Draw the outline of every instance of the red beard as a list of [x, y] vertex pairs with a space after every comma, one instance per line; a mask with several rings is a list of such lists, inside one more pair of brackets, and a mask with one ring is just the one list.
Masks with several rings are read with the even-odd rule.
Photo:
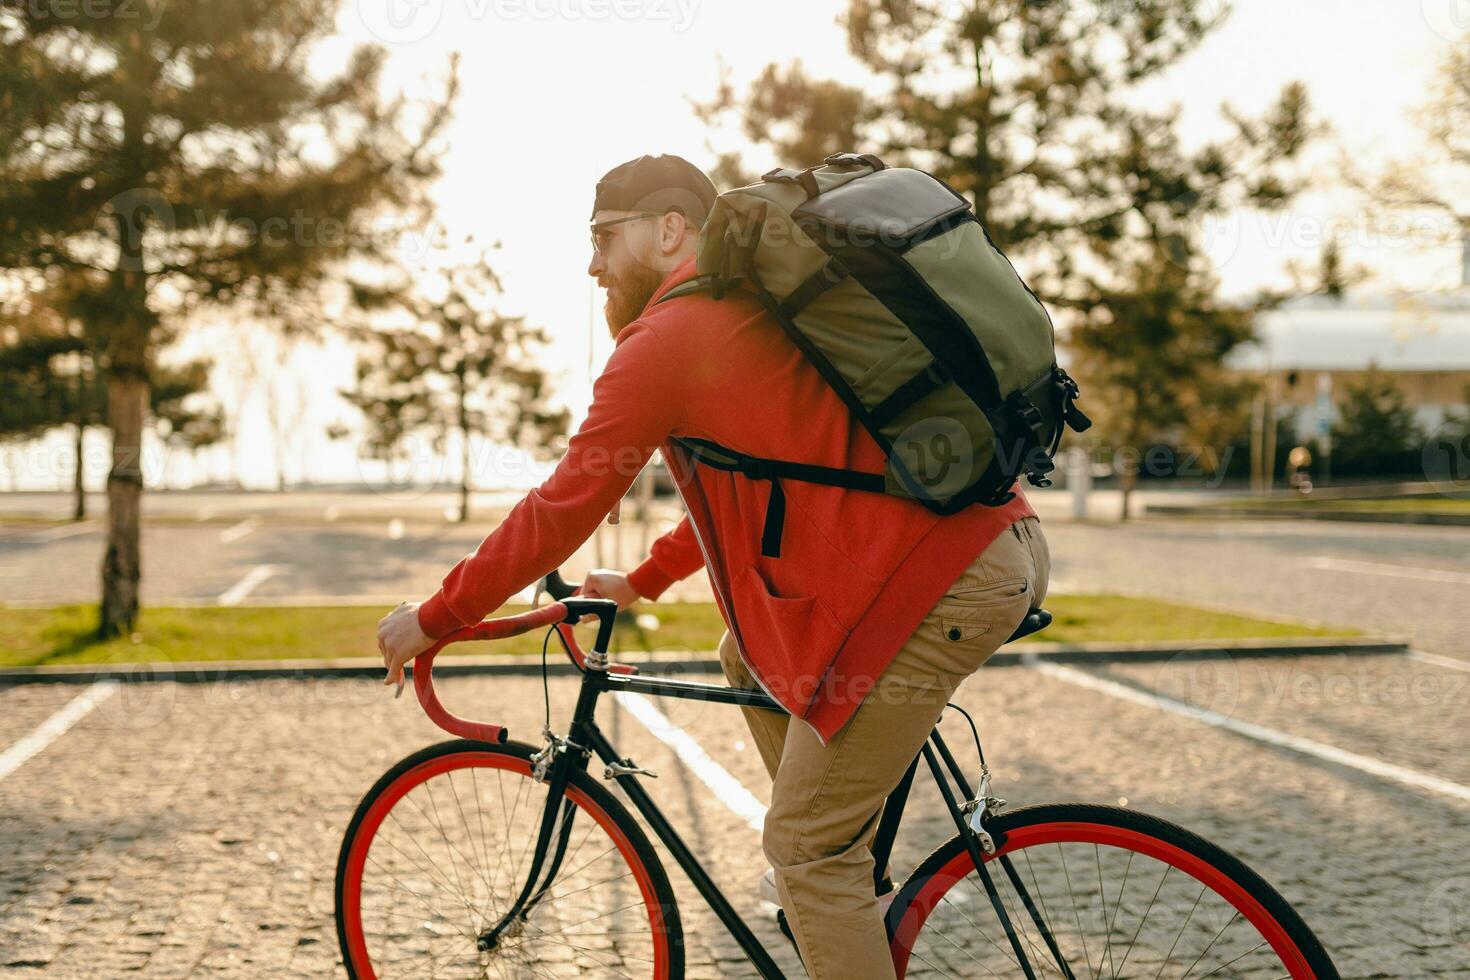
[[634, 266], [633, 271], [618, 277], [607, 277], [607, 298], [604, 310], [611, 336], [616, 337], [620, 331], [639, 316], [664, 278], [663, 274], [640, 263]]

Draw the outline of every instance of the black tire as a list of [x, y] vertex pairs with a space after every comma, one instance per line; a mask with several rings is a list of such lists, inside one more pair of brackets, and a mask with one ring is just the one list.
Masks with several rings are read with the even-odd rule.
[[[1092, 958], [1097, 956], [1096, 971], [1104, 975], [1112, 975], [1102, 969], [1105, 955], [1116, 971], [1116, 961], [1121, 955], [1125, 968], [1128, 964], [1127, 955], [1121, 948], [1114, 954], [1111, 947], [1123, 908], [1123, 896], [1130, 872], [1137, 872], [1143, 881], [1151, 880], [1144, 868], [1149, 861], [1166, 868], [1132, 937], [1135, 942], [1152, 913], [1164, 884], [1174, 868], [1183, 872], [1174, 880], [1183, 883], [1192, 878], [1194, 884], [1187, 884], [1184, 900], [1174, 911], [1179, 912], [1197, 883], [1200, 887], [1199, 896], [1179, 925], [1179, 936], [1183, 936], [1206, 893], [1212, 895], [1211, 902], [1220, 904], [1220, 911], [1231, 910], [1231, 917], [1220, 930], [1222, 934], [1239, 920], [1247, 931], [1245, 943], [1258, 936], [1264, 941], [1247, 956], [1244, 952], [1237, 958], [1247, 963], [1264, 947], [1267, 959], [1279, 958], [1292, 977], [1313, 977], [1317, 980], [1337, 980], [1338, 973], [1322, 944], [1298, 914], [1274, 888], [1235, 856], [1193, 833], [1167, 821], [1142, 813], [1117, 807], [1083, 804], [1045, 804], [1026, 807], [1000, 814], [986, 821], [986, 828], [996, 838], [997, 854], [986, 856], [985, 865], [1002, 896], [1002, 900], [1038, 977], [1063, 975], [1050, 953], [1040, 929], [1035, 924], [998, 858], [1002, 855], [1009, 855], [1025, 890], [1029, 893], [1034, 909], [1047, 909], [1041, 916], [1062, 952], [1062, 957], [1078, 977], [1096, 975]], [[916, 973], [924, 973], [925, 951], [941, 950], [933, 959], [954, 958], [952, 948], [975, 960], [976, 956], [963, 950], [953, 939], [957, 933], [986, 929], [978, 921], [987, 921], [994, 934], [984, 937], [989, 946], [971, 946], [985, 952], [985, 966], [972, 968], [967, 964], [957, 972], [961, 975], [1000, 977], [1020, 973], [1008, 939], [1001, 929], [990, 899], [982, 890], [964, 842], [957, 834], [938, 847], [924, 860], [901, 886], [888, 914], [887, 922], [900, 978], [906, 976], [907, 967], [917, 959]], [[1091, 913], [1098, 906], [1089, 904], [1088, 924], [1084, 927], [1073, 888], [1074, 884], [1062, 844], [1074, 848], [1092, 848], [1091, 855], [1097, 862], [1097, 895], [1101, 897], [1102, 927], [1090, 949], [1086, 944], [1092, 924]], [[1126, 869], [1109, 919], [1108, 899], [1112, 885], [1104, 886], [1100, 846], [1108, 848], [1110, 856], [1128, 855]], [[1067, 893], [1071, 898], [1071, 912], [1076, 914], [1076, 941], [1071, 938], [1072, 917], [1060, 903], [1047, 903], [1047, 895], [1060, 893], [1054, 871], [1058, 865], [1066, 876]], [[951, 890], [975, 911], [973, 918], [962, 913], [936, 915], [939, 904]], [[1151, 963], [1141, 976], [1170, 975], [1163, 967], [1172, 962], [1179, 941], [1177, 937], [1162, 958], [1157, 972]], [[1045, 858], [1052, 868], [1052, 879], [1039, 878], [1028, 851], [1036, 854], [1038, 860]], [[1210, 886], [1211, 880], [1223, 881], [1222, 887], [1238, 894], [1234, 901]], [[930, 920], [948, 919], [947, 925], [957, 927], [955, 932], [945, 936], [947, 922], [937, 921], [932, 924], [933, 935], [925, 939], [925, 928], [931, 926]], [[1249, 908], [1252, 914], [1267, 923], [1263, 928], [1242, 913], [1237, 901]], [[1092, 864], [1085, 862], [1077, 881], [1092, 874]], [[1260, 907], [1252, 909], [1249, 902], [1239, 898], [1240, 891]], [[1059, 858], [1053, 861], [1049, 847], [1054, 842]], [[1087, 970], [1075, 969], [1084, 954]], [[1134, 865], [1136, 855], [1145, 855], [1137, 870]], [[1130, 921], [1124, 920], [1122, 936], [1126, 937]], [[956, 884], [970, 881], [963, 891], [954, 888]], [[1223, 974], [1233, 977], [1242, 966]], [[950, 968], [936, 967], [947, 975]], [[1159, 953], [1141, 952], [1140, 957]], [[1217, 956], [1225, 956], [1229, 950], [1222, 950]], [[1149, 897], [1145, 886], [1143, 898]], [[1180, 956], [1187, 960], [1187, 951]]]
[[[538, 747], [512, 741], [499, 745], [464, 739], [435, 744], [406, 757], [385, 773], [363, 797], [348, 827], [339, 854], [335, 886], [335, 914], [343, 964], [350, 979], [363, 980], [376, 975], [367, 956], [360, 911], [347, 908], [350, 894], [361, 895], [363, 869], [373, 840], [358, 840], [371, 813], [374, 834], [400, 799], [432, 777], [423, 777], [423, 766], [449, 756], [459, 757], [442, 763], [449, 770], [509, 767], [512, 775], [528, 767]], [[657, 912], [649, 908], [651, 926], [657, 966], [646, 974], [659, 980], [682, 980], [684, 973], [684, 945], [676, 898], [660, 860], [637, 821], [608, 789], [586, 772], [576, 772], [567, 793], [578, 793], [587, 805], [577, 806], [582, 812], [602, 811], [592, 816], [604, 831], [609, 824], [622, 834], [626, 846], [613, 839], [620, 859], [639, 883], [644, 907], [650, 890], [656, 898]], [[388, 803], [375, 813], [375, 804], [391, 792]], [[531, 786], [542, 786], [528, 775], [522, 776]], [[641, 866], [631, 867], [630, 853]]]

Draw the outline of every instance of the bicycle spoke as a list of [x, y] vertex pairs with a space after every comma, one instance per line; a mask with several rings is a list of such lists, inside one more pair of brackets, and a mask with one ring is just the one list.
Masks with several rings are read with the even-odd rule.
[[1214, 945], [1240, 914], [1236, 911], [1220, 930], [1216, 934], [1191, 964], [1189, 968], [1181, 975], [1180, 980], [1186, 980], [1195, 967], [1204, 956]]
[[[1020, 965], [1014, 954], [1012, 949], [1002, 946], [994, 940], [990, 938], [987, 931], [976, 923], [955, 906], [946, 896], [942, 901], [949, 904], [953, 908], [974, 927], [981, 937], [1000, 953], [1014, 966], [1019, 970]], [[989, 898], [977, 882], [972, 882], [979, 895], [985, 902], [985, 908], [989, 909]]]
[[[1013, 954], [1018, 943], [1038, 980], [1067, 979], [1075, 969], [1075, 980], [1284, 980], [1293, 976], [1283, 960], [1227, 896], [1173, 858], [1173, 852], [1133, 846], [1083, 831], [1084, 839], [1026, 842], [1024, 836], [1005, 852], [1013, 867], [996, 882], [1000, 897], [992, 902], [959, 838], [937, 869], [960, 867], [967, 873], [944, 878], [941, 890], [907, 945], [915, 976], [954, 974], [995, 980], [1020, 976], [1027, 964]], [[1074, 875], [1078, 849], [1091, 849], [1090, 869]], [[1021, 937], [1001, 935], [1002, 915], [1008, 915]], [[1066, 918], [1074, 925], [1061, 936], [1053, 931]]]
[[[959, 945], [944, 932], [938, 934], [957, 950], [967, 956], [973, 961], [978, 964], [992, 976], [996, 977], [1000, 980], [999, 975], [994, 972], [989, 966]], [[991, 946], [996, 946], [993, 942]], [[1013, 960], [1011, 962], [1015, 963], [1017, 961]]]
[[1104, 936], [1105, 946], [1103, 955], [1099, 960], [1097, 976], [1101, 976], [1102, 965], [1105, 961], [1109, 963], [1113, 980], [1117, 980], [1116, 971], [1112, 964], [1110, 936], [1106, 927], [1108, 913], [1105, 890], [1102, 873], [1100, 855], [1098, 846], [1094, 843], [1093, 847], [1098, 878], [1099, 890], [1099, 897], [1104, 925]]
[[1174, 951], [1193, 917], [1207, 889], [1206, 885], [1201, 885], [1200, 890], [1173, 941], [1167, 953], [1160, 963], [1159, 969], [1152, 980], [1160, 980], [1164, 969], [1172, 959]]
[[633, 873], [630, 871], [625, 871], [617, 875], [597, 881], [563, 893], [559, 895], [548, 894], [547, 898], [556, 901], [560, 901], [572, 895], [580, 893], [603, 884], [607, 884], [624, 878], [631, 877]]
[[[910, 955], [917, 958], [933, 969], [942, 971], [946, 977], [953, 976], [947, 972], [943, 970], [931, 961], [915, 951], [911, 951]], [[997, 975], [990, 971], [993, 977]]]
[[1091, 980], [1096, 980], [1096, 974], [1092, 972], [1090, 954], [1087, 949], [1086, 934], [1082, 927], [1081, 918], [1070, 873], [1066, 863], [1065, 853], [1060, 843], [1056, 844], [1061, 861], [1075, 918], [1078, 934], [1083, 947], [1084, 961], [1087, 965]]
[[1164, 872], [1161, 876], [1148, 905], [1144, 912], [1125, 952], [1120, 969], [1125, 969], [1128, 958], [1131, 954], [1144, 925], [1156, 902], [1165, 881], [1173, 867], [1166, 864]]
[[[1059, 939], [1051, 925], [1053, 920], [1046, 902], [1045, 890], [1041, 889], [1037, 881], [1034, 869], [1031, 862], [1029, 852], [1024, 848], [1021, 852], [1026, 861], [1028, 870], [1032, 881], [1033, 894], [1037, 895], [1040, 901], [1043, 919], [1053, 932], [1053, 941], [1057, 943], [1060, 950]], [[1059, 964], [1059, 975], [1066, 977], [1066, 971], [1061, 969], [1061, 964]]]
[[[548, 818], [544, 785], [511, 767], [495, 766], [495, 778], [482, 781], [471, 765], [467, 790], [463, 773], [447, 768], [422, 777], [399, 794], [363, 846], [356, 926], [362, 936], [370, 962], [358, 974], [377, 978], [442, 977], [446, 980], [600, 976], [645, 980], [666, 957], [659, 937], [668, 920], [654, 917], [640, 877], [605, 820], [574, 799], [571, 785], [550, 817], [549, 850], [538, 876], [547, 878], [535, 904], [507, 923], [501, 910], [520, 893], [542, 821]], [[478, 948], [482, 934], [492, 939], [487, 950]]]
[[420, 900], [431, 913], [438, 914], [436, 906], [429, 902], [427, 897], [422, 893], [416, 892], [407, 886], [404, 882], [381, 865], [370, 856], [366, 859], [385, 873], [401, 890]]
[[1020, 933], [1032, 953], [1031, 960], [1033, 967], [1036, 962], [1048, 963], [1050, 954], [1042, 955], [1043, 951], [1038, 948], [1031, 936], [1032, 921], [1028, 911], [1023, 919], [1018, 910], [1025, 911], [1024, 902], [1019, 893], [1015, 894], [1014, 901], [1010, 898], [1015, 889], [1008, 877], [996, 880], [997, 888], [1014, 928], [1019, 924]]
[[[431, 880], [435, 880], [434, 874], [414, 860], [387, 837], [380, 837], [377, 839], [381, 840], [415, 867], [426, 874]], [[433, 868], [438, 869], [431, 856], [427, 854], [412, 836], [408, 835], [410, 840], [418, 847]], [[473, 911], [473, 905], [462, 892], [457, 895], [462, 905], [468, 910]], [[446, 889], [454, 890], [449, 885], [447, 877], [442, 877], [442, 871], [439, 871]]]
[[[1115, 927], [1118, 916], [1121, 911], [1123, 903], [1123, 898], [1135, 853], [1129, 850], [1124, 876], [1116, 897], [1112, 917], [1109, 922], [1106, 934], [1109, 943]], [[1113, 971], [1114, 980], [1117, 976], [1117, 969], [1122, 967], [1115, 967]], [[1111, 953], [1109, 945], [1109, 959], [1111, 964]]]
[[1212, 970], [1208, 973], [1201, 976], [1198, 980], [1204, 980], [1229, 966], [1248, 955], [1267, 945], [1265, 940], [1229, 960]]

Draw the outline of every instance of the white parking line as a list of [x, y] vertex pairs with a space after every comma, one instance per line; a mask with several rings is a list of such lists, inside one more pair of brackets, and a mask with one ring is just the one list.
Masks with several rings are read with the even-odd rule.
[[1304, 559], [1299, 563], [1304, 567], [1326, 570], [1385, 576], [1454, 584], [1470, 584], [1470, 573], [1458, 572], [1448, 570], [1373, 562], [1366, 562], [1318, 556]]
[[220, 532], [219, 539], [222, 543], [231, 543], [242, 538], [250, 533], [259, 526], [259, 519], [255, 517], [250, 517]]
[[280, 570], [278, 566], [266, 564], [254, 567], [238, 582], [220, 595], [216, 601], [218, 605], [227, 606], [237, 605], [259, 585]]
[[1412, 659], [1450, 669], [1470, 672], [1470, 662], [1442, 656], [1416, 651], [1409, 651], [1408, 656]]
[[767, 808], [735, 777], [711, 758], [698, 742], [667, 718], [646, 696], [632, 692], [617, 692], [614, 696], [617, 702], [646, 727], [657, 738], [673, 749], [679, 758], [715, 795], [724, 805], [758, 832], [762, 830]]
[[1470, 802], [1470, 787], [1319, 742], [1240, 720], [1181, 701], [1104, 679], [1075, 668], [1034, 660], [1029, 665], [1046, 675], [1124, 701], [1175, 714], [1255, 740], [1417, 788], [1442, 794], [1466, 802]]
[[31, 733], [0, 754], [0, 780], [4, 779], [70, 729], [75, 723], [116, 692], [121, 683], [115, 680], [102, 680], [96, 682], [66, 705], [48, 718]]

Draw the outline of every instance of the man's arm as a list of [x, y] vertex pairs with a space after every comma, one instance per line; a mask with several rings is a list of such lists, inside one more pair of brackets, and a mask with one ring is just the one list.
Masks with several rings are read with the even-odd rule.
[[683, 417], [685, 400], [681, 386], [684, 376], [652, 330], [636, 321], [623, 330], [604, 371], [595, 382], [591, 409], [550, 478], [516, 505], [500, 526], [446, 575], [439, 590], [418, 609], [418, 621], [425, 635], [436, 639], [461, 626], [477, 623], [525, 586], [563, 563], [583, 544], [627, 490], [656, 447]]
[[654, 601], [674, 582], [685, 578], [704, 567], [704, 558], [687, 513], [675, 527], [654, 541], [650, 549], [650, 557], [628, 574], [628, 582], [641, 597]]

